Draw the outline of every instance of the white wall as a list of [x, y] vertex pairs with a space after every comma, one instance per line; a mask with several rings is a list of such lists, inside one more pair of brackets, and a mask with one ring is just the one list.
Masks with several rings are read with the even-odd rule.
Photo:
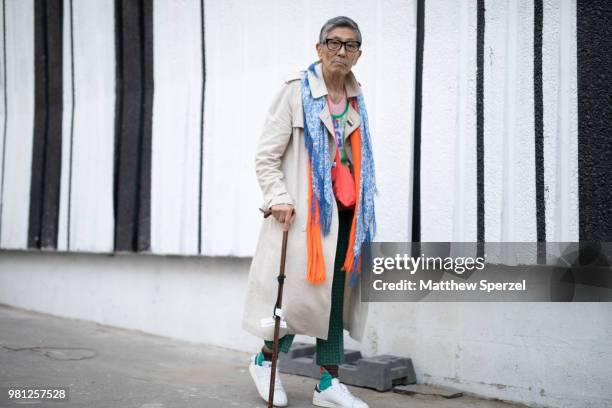
[[[254, 150], [267, 108], [286, 77], [307, 66], [317, 57], [314, 48], [321, 25], [331, 16], [347, 13], [360, 24], [363, 36], [363, 55], [354, 70], [362, 85], [369, 112], [378, 183], [377, 216], [379, 241], [404, 241], [411, 238], [416, 27], [416, 0], [383, 0], [349, 3], [342, 1], [295, 1], [267, 0], [256, 2], [236, 0], [206, 2], [202, 21], [200, 0], [156, 0], [153, 9], [154, 83], [151, 182], [151, 253], [197, 255], [200, 234], [204, 256], [252, 256], [257, 238], [261, 195], [255, 179]], [[421, 145], [421, 241], [472, 241], [477, 238], [476, 75], [477, 2], [441, 0], [425, 2]], [[115, 54], [113, 2], [104, 1], [91, 8], [65, 2], [65, 20], [64, 71], [65, 103], [58, 250], [113, 252], [113, 185]], [[534, 241], [536, 237], [536, 182], [534, 104], [534, 6], [527, 0], [485, 1], [484, 60], [484, 215], [485, 237], [487, 241]], [[578, 211], [576, 43], [576, 0], [546, 0], [543, 5], [544, 207], [543, 221], [548, 242], [578, 240]], [[10, 0], [6, 8], [7, 119], [6, 158], [0, 213], [0, 245], [8, 249], [26, 248], [31, 157], [33, 105], [33, 2]], [[204, 118], [201, 111], [203, 67], [205, 72]]]
[[[354, 72], [363, 85], [372, 130], [379, 194], [377, 201], [378, 241], [407, 241], [411, 233], [416, 0], [340, 1], [207, 1], [204, 20], [206, 72], [203, 152], [198, 151], [200, 126], [201, 58], [199, 0], [182, 1], [157, 0], [154, 9], [155, 92], [153, 128], [151, 243], [153, 253], [196, 254], [198, 232], [202, 233], [204, 254], [218, 256], [251, 256], [258, 232], [260, 194], [255, 181], [252, 156], [267, 106], [286, 76], [315, 60], [314, 46], [321, 24], [332, 15], [348, 14], [361, 25], [364, 38], [363, 55]], [[612, 307], [610, 303], [372, 303], [364, 344], [347, 339], [347, 348], [359, 348], [367, 355], [387, 353], [412, 357], [419, 381], [447, 385], [487, 396], [554, 408], [612, 407]], [[241, 350], [255, 351], [261, 341], [242, 332], [240, 324], [250, 258], [75, 254], [0, 251], [0, 303]], [[426, 1], [421, 160], [421, 241], [474, 241], [476, 237], [476, 1]], [[524, 0], [486, 1], [484, 70], [485, 214], [486, 240], [535, 241], [536, 224], [534, 183], [533, 4]], [[114, 71], [114, 14], [104, 4], [82, 9], [74, 2], [74, 28], [64, 21], [74, 36], [74, 57], [75, 101], [67, 94], [66, 105], [75, 104], [74, 155], [63, 154], [65, 170], [70, 158], [80, 170], [72, 177], [73, 202], [68, 203], [64, 170], [60, 220], [74, 213], [70, 231], [62, 220], [58, 247], [81, 251], [112, 251], [112, 134]], [[578, 240], [578, 219], [575, 0], [545, 0], [544, 4], [543, 55], [545, 222], [548, 242]], [[27, 241], [31, 138], [33, 110], [33, 53], [32, 1], [6, 1], [6, 65], [8, 108], [1, 241], [4, 248], [25, 248]], [[203, 181], [195, 161], [204, 156]], [[203, 210], [202, 231], [197, 230], [198, 211]], [[94, 74], [82, 75], [92, 63], [97, 67]], [[202, 209], [197, 201], [201, 181], [203, 192]], [[94, 18], [102, 27], [84, 24]], [[88, 131], [95, 119], [95, 132]]]
[[[421, 165], [421, 241], [477, 241], [477, 128], [476, 124], [477, 48], [477, 1], [426, 1], [423, 73]], [[534, 86], [534, 2], [522, 0], [485, 0], [484, 25], [483, 105], [484, 173], [484, 224], [486, 241], [532, 242], [537, 240]], [[578, 242], [578, 173], [576, 21], [576, 0], [545, 0], [543, 7], [542, 43], [544, 182], [544, 195], [546, 240], [550, 242]]]
[[0, 242], [3, 248], [26, 248], [28, 239], [29, 197], [32, 160], [34, 107], [34, 31], [32, 26], [34, 19], [33, 1], [13, 1], [6, 1], [3, 18], [7, 26], [2, 28], [6, 31], [6, 46], [4, 50], [6, 67], [1, 90], [6, 90], [7, 105], [1, 110], [2, 120], [6, 123], [5, 138], [1, 153], [0, 160], [4, 160], [0, 171], [4, 183], [0, 199], [0, 215], [1, 227]]
[[[363, 88], [370, 121], [379, 192], [378, 209], [379, 240], [407, 240], [411, 230], [413, 122], [416, 27], [416, 0], [380, 0], [373, 2], [263, 0], [256, 2], [242, 0], [206, 1], [202, 18], [201, 0], [155, 0], [153, 6], [153, 37], [146, 40], [153, 45], [153, 74], [154, 78], [151, 147], [150, 190], [150, 226], [150, 252], [170, 255], [253, 256], [258, 234], [261, 194], [255, 178], [254, 163], [255, 144], [262, 128], [267, 109], [286, 78], [306, 68], [317, 59], [315, 48], [321, 26], [332, 16], [347, 14], [359, 22], [363, 37], [362, 56], [354, 71]], [[63, 84], [62, 159], [58, 224], [58, 250], [106, 253], [114, 251], [115, 217], [113, 205], [115, 145], [116, 38], [114, 2], [103, 0], [85, 6], [83, 2], [63, 2]], [[34, 105], [34, 1], [6, 0], [5, 30], [6, 50], [0, 56], [6, 65], [6, 84], [0, 82], [0, 91], [6, 89], [7, 108], [0, 97], [0, 123], [6, 119], [6, 143], [0, 143], [0, 161], [0, 179], [0, 247], [7, 249], [27, 249], [30, 191]]]
[[249, 261], [245, 259], [231, 258], [166, 257], [149, 255], [107, 255], [23, 252], [0, 252], [0, 303], [61, 316], [84, 319], [115, 326], [129, 328], [176, 338], [202, 342], [244, 350], [255, 346], [256, 340], [243, 334], [239, 324], [245, 290]]
[[[112, 2], [107, 0], [92, 2], [64, 2], [63, 69], [63, 98], [61, 195], [58, 234], [58, 249], [63, 250], [94, 252], [112, 252], [114, 245], [114, 215], [113, 202], [114, 176], [113, 172], [115, 143], [114, 135], [116, 71], [114, 27], [114, 11]], [[73, 19], [66, 18], [72, 13]]]
[[[392, 354], [412, 358], [419, 383], [430, 383], [450, 386], [485, 396], [522, 402], [530, 405], [565, 408], [610, 407], [612, 402], [612, 303], [375, 303], [371, 304], [364, 342], [360, 345], [347, 337], [345, 348], [360, 349], [365, 355]], [[90, 320], [104, 324], [140, 330], [165, 336], [253, 352], [260, 346], [260, 340], [243, 332], [240, 325], [249, 263], [249, 258], [167, 257], [147, 255], [98, 255], [2, 251], [0, 255], [0, 303], [61, 316]], [[299, 335], [296, 340], [314, 342], [311, 338]]]
[[204, 184], [204, 254], [218, 256], [230, 255], [253, 256], [260, 220], [258, 209], [262, 198], [254, 172], [254, 150], [269, 105], [286, 78], [304, 69], [317, 59], [315, 48], [320, 29], [327, 19], [337, 15], [348, 15], [358, 23], [363, 36], [362, 55], [353, 71], [362, 86], [370, 120], [379, 194], [377, 204], [378, 240], [408, 240], [411, 229], [413, 120], [414, 106], [414, 82], [416, 31], [416, 0], [385, 0], [349, 3], [341, 1], [277, 1], [245, 2], [241, 0], [207, 2], [205, 11], [207, 84], [205, 109]]

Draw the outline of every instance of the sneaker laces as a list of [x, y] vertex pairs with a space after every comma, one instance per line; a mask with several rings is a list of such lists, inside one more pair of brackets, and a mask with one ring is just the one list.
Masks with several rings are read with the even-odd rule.
[[332, 384], [337, 384], [339, 389], [344, 393], [348, 395], [352, 395], [348, 389], [345, 384], [341, 383], [337, 378], [335, 378], [332, 380]]
[[[275, 389], [282, 389], [283, 387], [280, 379], [279, 370], [277, 366], [276, 368], [275, 381]], [[267, 362], [263, 362], [265, 363], [261, 366], [266, 368], [266, 376], [268, 380], [268, 385], [271, 375], [271, 363]]]
[[275, 376], [275, 389], [279, 389], [283, 388], [278, 371], [277, 372]]
[[341, 383], [339, 383], [340, 388], [344, 393], [348, 395], [352, 395], [348, 389], [345, 384]]

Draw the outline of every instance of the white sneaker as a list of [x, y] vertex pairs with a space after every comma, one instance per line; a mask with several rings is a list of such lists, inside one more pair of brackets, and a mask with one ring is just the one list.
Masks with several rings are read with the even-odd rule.
[[315, 388], [312, 401], [313, 405], [321, 407], [352, 408], [369, 408], [369, 406], [362, 400], [351, 394], [347, 387], [336, 378], [333, 378], [331, 386], [320, 392], [317, 385]]
[[[261, 366], [257, 365], [255, 362], [257, 358], [257, 353], [255, 355], [251, 357], [251, 361], [249, 367], [249, 371], [255, 383], [258, 392], [265, 402], [268, 402], [270, 382], [271, 372], [271, 361], [263, 361]], [[286, 393], [280, 380], [279, 371], [278, 373], [278, 366], [276, 369], [274, 389], [274, 397], [273, 404], [274, 406], [283, 407], [287, 406], [288, 402]]]

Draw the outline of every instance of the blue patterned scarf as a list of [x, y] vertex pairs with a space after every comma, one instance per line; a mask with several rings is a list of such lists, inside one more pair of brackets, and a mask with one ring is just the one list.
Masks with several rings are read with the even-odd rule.
[[[305, 144], [311, 161], [313, 198], [311, 212], [314, 214], [316, 204], [318, 204], [320, 213], [319, 222], [324, 235], [328, 234], [331, 226], [334, 196], [331, 177], [331, 162], [329, 152], [329, 139], [324, 125], [319, 116], [325, 107], [325, 96], [313, 99], [308, 78], [308, 71], [318, 78], [314, 62], [304, 71], [301, 81], [301, 91], [304, 113], [304, 128]], [[357, 283], [359, 275], [359, 258], [362, 244], [370, 242], [374, 237], [376, 229], [374, 196], [377, 192], [375, 182], [375, 172], [367, 114], [363, 97], [360, 93], [357, 97], [358, 112], [361, 120], [360, 128], [361, 134], [361, 165], [359, 194], [357, 198], [356, 209], [357, 213], [355, 239], [353, 250], [354, 256], [353, 268], [349, 283], [351, 287]]]

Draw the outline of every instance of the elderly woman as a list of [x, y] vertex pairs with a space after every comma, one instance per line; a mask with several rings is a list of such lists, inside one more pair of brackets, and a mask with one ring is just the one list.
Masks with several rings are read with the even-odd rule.
[[[286, 327], [281, 328], [280, 351], [287, 353], [296, 333], [316, 337], [316, 364], [320, 366], [320, 381], [314, 388], [313, 405], [327, 407], [367, 407], [366, 403], [354, 396], [338, 379], [338, 365], [344, 363], [343, 328], [347, 329], [351, 337], [361, 341], [368, 304], [360, 302], [361, 245], [372, 240], [375, 228], [374, 209], [374, 168], [366, 110], [360, 87], [351, 70], [361, 56], [361, 35], [358, 25], [349, 17], [336, 17], [323, 24], [316, 48], [319, 60], [306, 69], [287, 79], [269, 110], [256, 152], [256, 174], [264, 196], [262, 211], [273, 216], [264, 219], [250, 271], [242, 327], [265, 341], [261, 351], [252, 357], [249, 369], [260, 395], [267, 401], [271, 370], [273, 327], [262, 324], [262, 319], [270, 318], [274, 311], [283, 230], [288, 230], [288, 248], [282, 308]], [[274, 406], [287, 406], [287, 397], [277, 372], [275, 384]]]

